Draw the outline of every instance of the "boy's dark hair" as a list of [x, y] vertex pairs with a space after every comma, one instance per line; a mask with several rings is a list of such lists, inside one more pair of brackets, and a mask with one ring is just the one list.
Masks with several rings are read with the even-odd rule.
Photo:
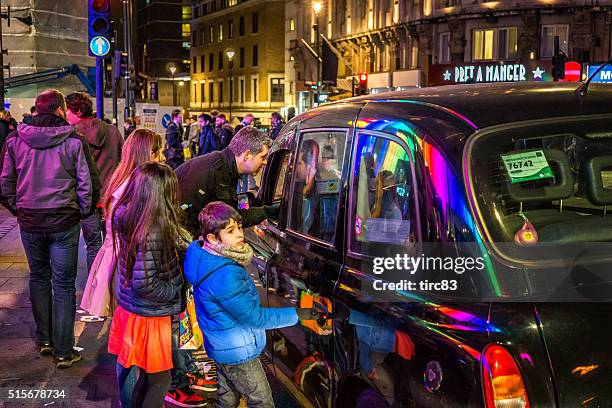
[[63, 94], [57, 90], [53, 89], [49, 89], [44, 91], [37, 96], [35, 103], [36, 110], [38, 114], [54, 114], [60, 107], [66, 110], [66, 103], [65, 98]]
[[88, 118], [93, 117], [93, 104], [91, 98], [87, 94], [80, 92], [75, 92], [66, 96], [66, 100], [67, 106], [72, 112], [81, 118]]
[[206, 121], [211, 122], [212, 120], [212, 118], [209, 114], [203, 113], [199, 115], [199, 119], [200, 118]]
[[31, 114], [33, 114], [37, 112], [36, 107], [37, 106], [31, 106], [30, 111]]
[[277, 119], [281, 120], [282, 119], [281, 115], [277, 112], [273, 112], [271, 115], [271, 117]]
[[212, 234], [218, 238], [219, 236], [219, 232], [225, 228], [232, 219], [238, 224], [242, 224], [242, 218], [236, 209], [225, 203], [220, 201], [215, 201], [206, 205], [198, 215], [198, 220], [200, 224], [202, 237], [203, 237], [205, 241], [208, 234]]

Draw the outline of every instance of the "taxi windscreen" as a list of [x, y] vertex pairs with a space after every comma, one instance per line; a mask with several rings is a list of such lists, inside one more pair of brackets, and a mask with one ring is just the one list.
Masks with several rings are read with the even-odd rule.
[[525, 249], [538, 243], [569, 244], [588, 242], [612, 242], [612, 202], [612, 115], [600, 115], [596, 117], [564, 118], [511, 125], [492, 131], [484, 131], [475, 137], [467, 152], [470, 172], [470, 188], [487, 241], [499, 243], [513, 243]]

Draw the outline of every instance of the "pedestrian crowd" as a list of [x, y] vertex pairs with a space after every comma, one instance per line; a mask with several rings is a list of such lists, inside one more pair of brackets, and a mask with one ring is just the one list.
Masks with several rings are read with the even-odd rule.
[[[180, 110], [174, 110], [164, 138], [153, 131], [136, 127], [133, 121], [125, 121], [125, 139], [115, 126], [95, 117], [90, 96], [78, 92], [65, 96], [55, 89], [40, 93], [30, 114], [18, 125], [8, 112], [0, 111], [0, 202], [16, 216], [30, 271], [29, 286], [39, 354], [53, 357], [56, 368], [69, 368], [83, 358], [75, 346], [74, 330], [78, 244], [82, 232], [86, 244], [88, 277], [80, 307], [92, 314], [112, 318], [108, 336], [108, 352], [117, 357], [116, 374], [122, 407], [161, 407], [164, 400], [183, 407], [206, 407], [206, 400], [197, 392], [217, 390], [216, 407], [236, 407], [241, 398], [248, 397], [248, 406], [274, 407], [271, 391], [259, 358], [266, 341], [265, 330], [289, 326], [313, 316], [312, 309], [262, 308], [254, 282], [245, 269], [253, 258], [253, 250], [244, 240], [243, 229], [278, 215], [277, 205], [238, 209], [238, 195], [264, 167], [272, 139], [253, 126], [255, 117], [249, 114], [234, 130], [222, 112], [201, 113], [184, 121]], [[200, 372], [191, 352], [181, 348], [179, 315], [186, 309], [188, 293], [192, 294], [206, 353], [217, 365], [217, 381]], [[273, 113], [270, 136], [276, 139], [282, 126], [281, 115]]]

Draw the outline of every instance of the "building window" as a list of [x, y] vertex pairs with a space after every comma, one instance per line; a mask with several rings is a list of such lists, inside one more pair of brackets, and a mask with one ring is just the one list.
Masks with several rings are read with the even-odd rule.
[[190, 20], [191, 18], [191, 6], [182, 6], [182, 19], [185, 20]]
[[233, 20], [230, 20], [228, 23], [228, 39], [233, 39]]
[[192, 63], [192, 67], [193, 71], [191, 72], [196, 73], [197, 71], [197, 59], [194, 55]]
[[211, 104], [214, 100], [214, 84], [211, 80], [211, 82], [209, 82], [209, 102], [211, 102]]
[[253, 67], [257, 67], [258, 65], [258, 45], [254, 45], [253, 48], [253, 59], [252, 63]]
[[280, 78], [272, 78], [270, 81], [271, 97], [270, 102], [284, 102], [284, 79]]
[[241, 16], [239, 20], [239, 34], [240, 36], [244, 36], [245, 34], [245, 21], [244, 16]]
[[223, 101], [223, 82], [221, 81], [219, 81], [218, 88], [218, 99], [219, 103], [222, 103]]
[[205, 82], [201, 82], [200, 85], [200, 90], [201, 94], [200, 97], [200, 101], [201, 103], [205, 102]]
[[214, 42], [214, 26], [210, 26], [209, 29], [209, 42], [212, 43]]
[[440, 33], [439, 52], [438, 50], [439, 63], [443, 64], [450, 63], [450, 32]]
[[230, 102], [234, 102], [234, 83], [233, 78], [230, 78], [229, 81], [229, 97]]
[[518, 49], [517, 27], [511, 27], [509, 28], [487, 29], [480, 29], [474, 30], [473, 37], [473, 46], [472, 55], [474, 61], [482, 60], [513, 59], [517, 57]]
[[418, 44], [416, 40], [413, 40], [411, 50], [411, 54], [410, 69], [414, 69], [418, 67]]
[[394, 0], [393, 9], [393, 23], [399, 23], [400, 19], [400, 9], [399, 0]]
[[208, 14], [208, 4], [203, 4], [202, 7], [202, 15], [204, 16]]
[[238, 4], [238, 0], [229, 0], [229, 6], [234, 6]]
[[223, 24], [219, 24], [218, 31], [218, 42], [222, 42], [223, 40]]
[[258, 13], [253, 13], [252, 18], [252, 32], [253, 34], [258, 33]]
[[192, 42], [194, 45], [197, 44], [197, 31], [194, 30], [192, 33]]
[[203, 45], [205, 44], [206, 35], [205, 30], [203, 27], [200, 31], [200, 44]]
[[216, 5], [216, 1], [214, 0], [211, 3], [211, 13], [216, 11], [217, 9]]
[[210, 53], [209, 56], [209, 72], [212, 72], [214, 69], [214, 54]]
[[541, 50], [541, 58], [552, 58], [554, 55], [554, 42], [555, 36], [559, 36], [559, 47], [567, 56], [568, 52], [568, 37], [569, 25], [542, 25]]
[[293, 18], [292, 17], [289, 21], [289, 30], [291, 31], [295, 31], [295, 19]]
[[197, 82], [193, 82], [193, 87], [192, 102], [197, 102]]
[[223, 70], [224, 59], [223, 56], [223, 52], [220, 51], [218, 54], [218, 68], [219, 70]]
[[243, 47], [241, 47], [239, 51], [239, 68], [244, 68], [245, 66], [245, 48]]
[[245, 81], [244, 79], [240, 79], [240, 102], [243, 103], [244, 103], [245, 99], [244, 100], [245, 88]]
[[200, 12], [201, 8], [198, 6], [194, 6], [194, 11], [193, 9], [194, 17], [195, 18], [201, 17], [200, 16]]
[[182, 24], [182, 38], [184, 38], [188, 40], [190, 38], [191, 32], [190, 24], [188, 23], [184, 24]]
[[206, 67], [205, 62], [205, 54], [202, 54], [200, 57], [200, 66], [201, 72], [205, 72]]
[[252, 102], [258, 102], [258, 80], [257, 78], [253, 78], [252, 81]]

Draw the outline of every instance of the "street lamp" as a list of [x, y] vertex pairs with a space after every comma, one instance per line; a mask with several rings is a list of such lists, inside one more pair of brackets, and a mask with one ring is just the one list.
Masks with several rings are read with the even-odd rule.
[[319, 17], [320, 13], [323, 7], [323, 3], [317, 0], [313, 3], [312, 7], [315, 14], [315, 22], [313, 26], [315, 31], [316, 39], [317, 65], [317, 74], [316, 93], [316, 97], [317, 105], [319, 105], [320, 93], [320, 87], [321, 65], [321, 59], [320, 40]]
[[232, 76], [233, 70], [233, 58], [235, 55], [235, 51], [232, 49], [227, 49], [226, 52], [225, 52], [228, 58], [229, 62], [229, 77], [228, 81], [229, 89], [229, 123], [231, 123], [232, 117], [232, 112], [233, 90], [233, 80]]
[[175, 82], [175, 78], [174, 78], [176, 70], [177, 70], [176, 66], [170, 66], [169, 69], [170, 73], [171, 71], [172, 79], [172, 83], [173, 101], [173, 106], [176, 106], [176, 99]]

